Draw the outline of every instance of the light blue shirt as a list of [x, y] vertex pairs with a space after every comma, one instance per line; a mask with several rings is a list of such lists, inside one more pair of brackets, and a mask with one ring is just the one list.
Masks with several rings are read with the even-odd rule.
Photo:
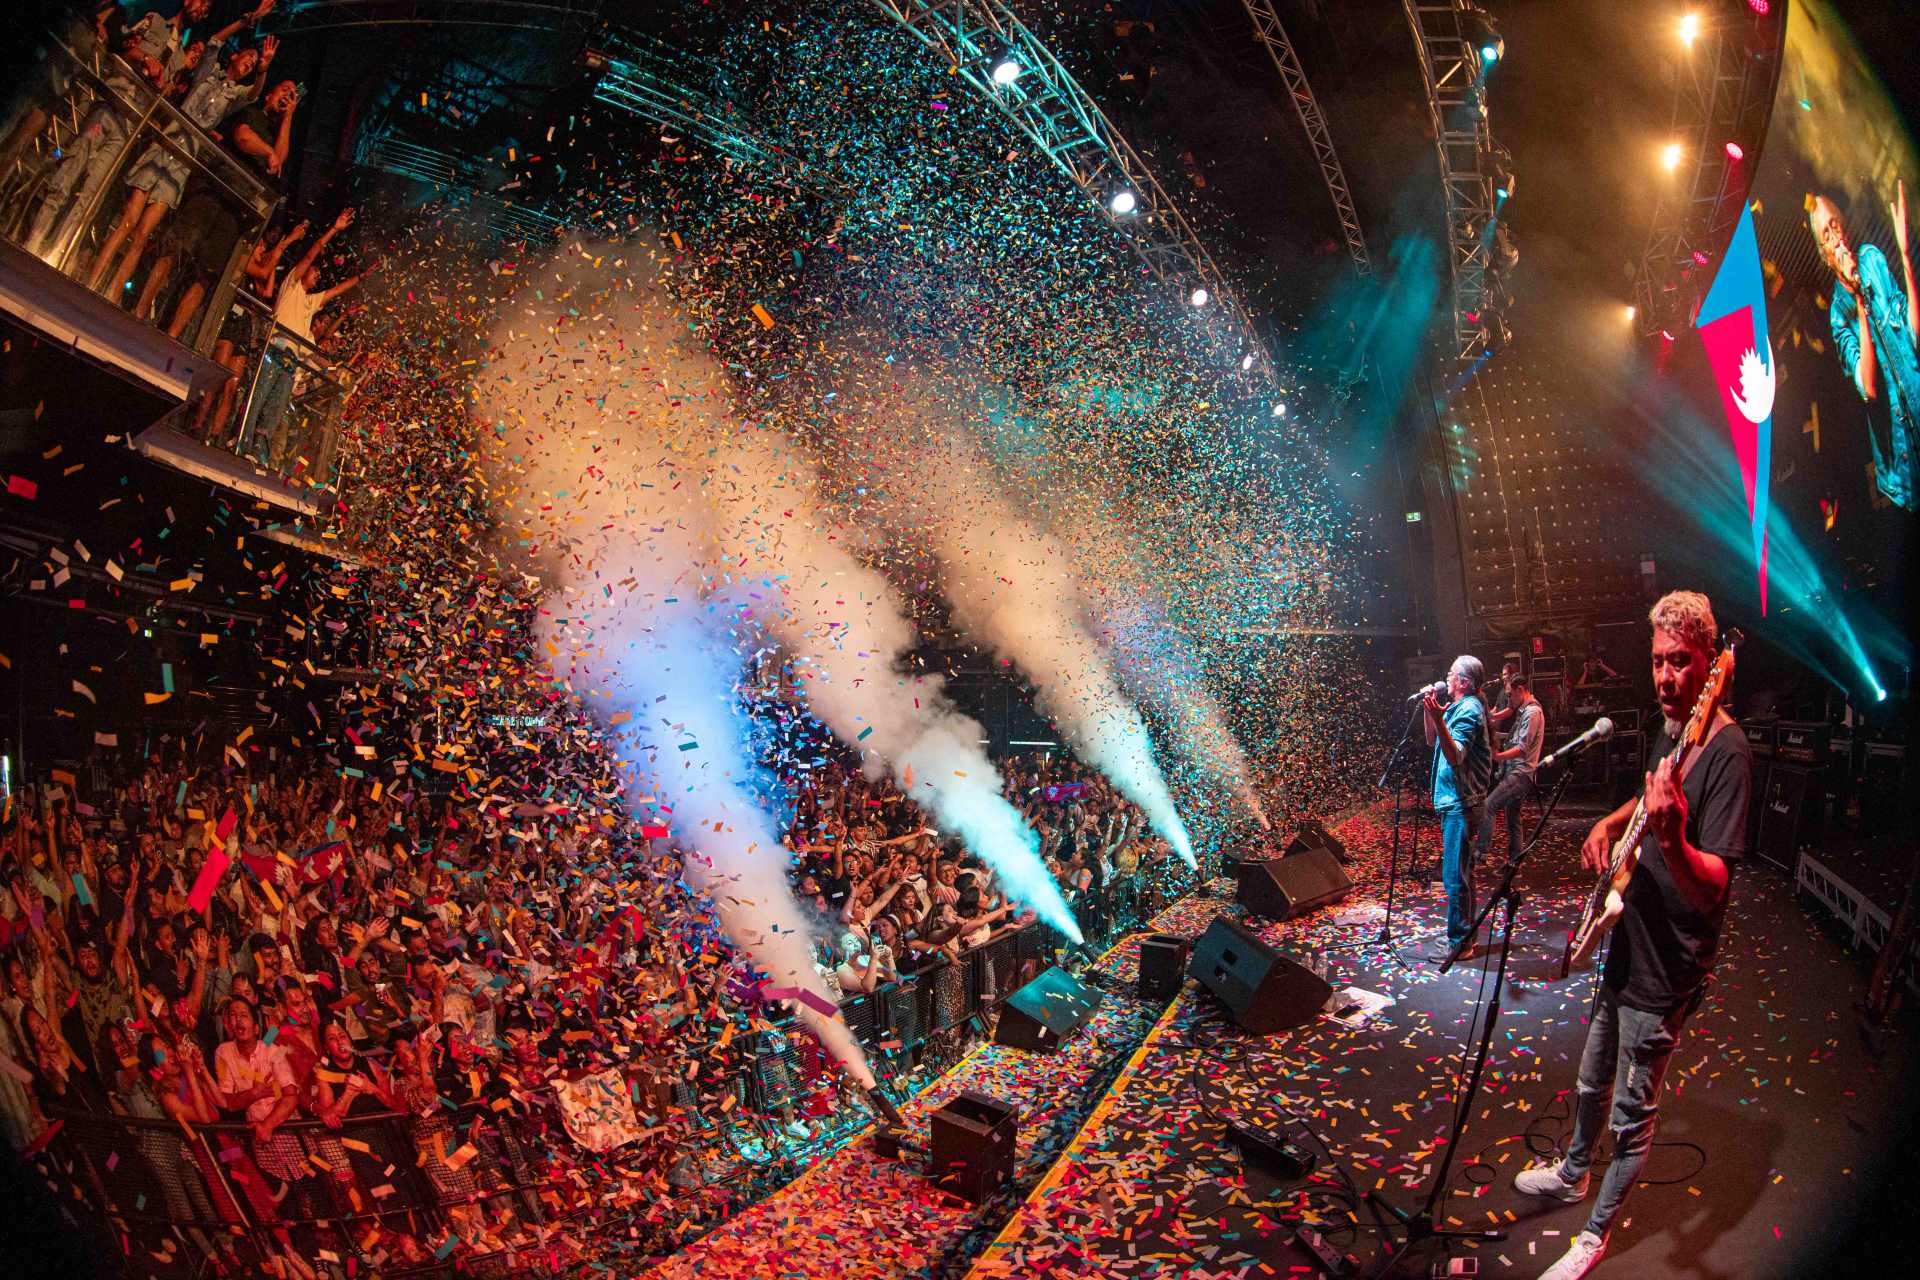
[[1477, 696], [1469, 695], [1449, 705], [1443, 715], [1444, 728], [1462, 751], [1461, 767], [1456, 773], [1437, 736], [1433, 745], [1432, 801], [1436, 810], [1477, 804], [1484, 800], [1489, 789], [1492, 771], [1492, 751], [1484, 706]]
[[[1920, 421], [1920, 357], [1908, 319], [1904, 278], [1896, 283], [1882, 250], [1867, 244], [1857, 251], [1858, 273], [1866, 298], [1877, 369], [1876, 398], [1867, 401], [1868, 428], [1878, 488], [1887, 499], [1909, 512], [1916, 508], [1915, 453], [1920, 450]], [[1845, 287], [1835, 287], [1830, 304], [1830, 324], [1842, 366], [1865, 399], [1857, 371], [1861, 349], [1856, 299]]]

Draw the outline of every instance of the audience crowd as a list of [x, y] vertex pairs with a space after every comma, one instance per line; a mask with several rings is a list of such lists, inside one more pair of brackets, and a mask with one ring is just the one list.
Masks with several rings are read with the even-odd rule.
[[[553, 1105], [552, 1083], [618, 1067], [641, 1098], [660, 1099], [660, 1139], [628, 1150], [625, 1196], [698, 1198], [701, 1134], [727, 1113], [747, 1051], [714, 1054], [737, 1031], [762, 1050], [779, 1011], [760, 1005], [751, 975], [681, 879], [668, 841], [628, 838], [609, 812], [497, 802], [410, 776], [390, 787], [338, 768], [313, 768], [301, 751], [230, 750], [214, 763], [173, 739], [121, 772], [109, 760], [12, 797], [0, 915], [5, 991], [0, 1020], [0, 1125], [23, 1152], [90, 1116], [149, 1120], [117, 1158], [133, 1163], [195, 1249], [218, 1272], [242, 1266], [235, 1235], [215, 1229], [245, 1214], [274, 1240], [273, 1269], [300, 1277], [356, 1252], [375, 1264], [447, 1250], [563, 1249], [591, 1154], [566, 1137]], [[819, 922], [819, 965], [829, 988], [852, 997], [920, 973], [935, 982], [942, 1023], [966, 1030], [968, 994], [952, 961], [1033, 920], [985, 868], [932, 829], [896, 789], [833, 760], [807, 773], [790, 831], [793, 889]], [[1183, 890], [1185, 868], [1110, 789], [1064, 757], [1050, 753], [1006, 759], [1002, 771], [1094, 952], [1120, 928]], [[804, 1142], [847, 1096], [826, 1058], [800, 1032], [804, 1079], [778, 1103], [791, 1140]], [[391, 1173], [399, 1163], [420, 1169], [446, 1224], [430, 1236]], [[550, 760], [584, 795], [605, 765], [580, 741], [577, 761]], [[187, 1141], [199, 1125], [245, 1125], [245, 1140]], [[355, 1121], [375, 1113], [399, 1120], [376, 1134]]]

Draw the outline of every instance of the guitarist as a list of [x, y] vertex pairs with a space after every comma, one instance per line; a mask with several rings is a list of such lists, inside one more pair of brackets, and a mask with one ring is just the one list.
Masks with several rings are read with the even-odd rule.
[[[1647, 821], [1636, 868], [1624, 894], [1624, 911], [1615, 927], [1580, 1066], [1572, 1140], [1562, 1162], [1529, 1168], [1515, 1176], [1516, 1190], [1576, 1203], [1588, 1195], [1594, 1146], [1610, 1105], [1614, 1153], [1584, 1228], [1542, 1280], [1576, 1280], [1596, 1265], [1652, 1145], [1661, 1083], [1683, 1027], [1703, 999], [1712, 971], [1728, 898], [1731, 864], [1745, 857], [1750, 761], [1748, 741], [1718, 707], [1703, 741], [1678, 775], [1669, 759], [1713, 666], [1717, 629], [1708, 598], [1695, 592], [1673, 592], [1660, 599], [1650, 612], [1652, 673], [1664, 724], [1654, 746], [1655, 770], [1646, 776], [1644, 799]], [[1636, 807], [1632, 801], [1595, 824], [1580, 850], [1582, 866], [1595, 875], [1609, 870], [1613, 844], [1624, 834]]]

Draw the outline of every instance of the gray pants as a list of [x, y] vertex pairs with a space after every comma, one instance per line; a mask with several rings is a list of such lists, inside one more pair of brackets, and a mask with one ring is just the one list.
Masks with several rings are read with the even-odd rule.
[[1503, 818], [1508, 837], [1507, 858], [1510, 862], [1521, 850], [1521, 825], [1522, 807], [1534, 794], [1536, 787], [1534, 775], [1530, 772], [1510, 771], [1489, 794], [1485, 804], [1485, 818], [1478, 828], [1475, 839], [1474, 860], [1476, 864], [1484, 860], [1491, 847], [1494, 828]]
[[1603, 988], [1590, 1023], [1578, 1077], [1574, 1135], [1558, 1172], [1570, 1184], [1588, 1173], [1603, 1117], [1612, 1109], [1609, 1124], [1614, 1140], [1613, 1156], [1584, 1229], [1604, 1238], [1616, 1221], [1629, 1191], [1639, 1178], [1654, 1138], [1660, 1088], [1680, 1032], [1704, 998], [1706, 984], [1680, 1005], [1663, 1015], [1622, 1006]]

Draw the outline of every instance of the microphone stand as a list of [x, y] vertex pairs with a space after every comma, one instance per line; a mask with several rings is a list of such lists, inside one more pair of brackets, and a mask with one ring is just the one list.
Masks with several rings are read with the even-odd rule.
[[1500, 1013], [1515, 921], [1521, 896], [1513, 885], [1520, 868], [1533, 851], [1570, 778], [1571, 770], [1563, 771], [1524, 848], [1506, 863], [1500, 884], [1473, 921], [1472, 926], [1440, 966], [1440, 972], [1445, 974], [1474, 942], [1482, 925], [1497, 907], [1505, 906], [1498, 965], [1487, 1011], [1463, 1095], [1456, 1104], [1452, 1125], [1440, 1166], [1434, 1176], [1425, 1201], [1418, 1211], [1409, 1214], [1370, 1189], [1365, 1197], [1383, 1232], [1391, 1230], [1386, 1215], [1405, 1231], [1403, 1241], [1384, 1258], [1373, 1274], [1376, 1278], [1390, 1275], [1406, 1255], [1429, 1240], [1455, 1238], [1488, 1241], [1504, 1240], [1507, 1231], [1496, 1228], [1449, 1228], [1436, 1226], [1435, 1211], [1446, 1185], [1454, 1157], [1460, 1147], [1490, 1052], [1491, 1041]]
[[[1354, 942], [1329, 946], [1322, 950], [1336, 950], [1377, 945], [1385, 945], [1391, 958], [1403, 971], [1411, 968], [1398, 953], [1392, 937], [1391, 928], [1400, 855], [1400, 842], [1404, 780], [1399, 774], [1402, 767], [1402, 758], [1412, 740], [1412, 733], [1423, 712], [1422, 704], [1416, 702], [1400, 739], [1393, 748], [1378, 786], [1392, 786], [1394, 806], [1389, 879], [1386, 898], [1386, 911], [1380, 931], [1372, 937]], [[1416, 850], [1418, 816], [1416, 811]]]

